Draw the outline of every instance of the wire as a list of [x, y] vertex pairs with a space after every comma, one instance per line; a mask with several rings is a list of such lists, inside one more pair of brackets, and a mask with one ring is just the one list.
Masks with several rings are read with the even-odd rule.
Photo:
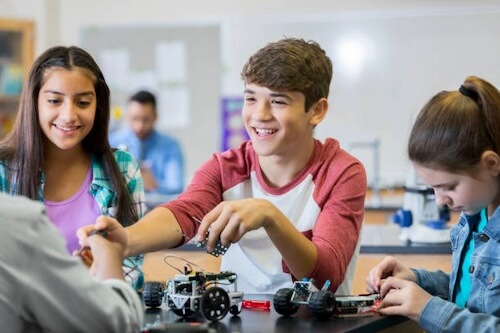
[[192, 272], [192, 267], [195, 266], [203, 272], [204, 270], [202, 267], [193, 262], [179, 256], [170, 254], [166, 254], [163, 259], [163, 260], [165, 263], [166, 264], [172, 268], [178, 271], [179, 273], [184, 274], [185, 272], [180, 269], [172, 264], [168, 262], [168, 259], [174, 258], [180, 260], [184, 261], [185, 265], [186, 263], [185, 267], [188, 266], [190, 272], [191, 270]]

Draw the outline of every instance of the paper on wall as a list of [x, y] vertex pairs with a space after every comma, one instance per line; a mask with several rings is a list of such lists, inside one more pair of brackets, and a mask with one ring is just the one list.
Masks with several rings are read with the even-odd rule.
[[180, 41], [172, 41], [168, 42], [162, 42], [157, 44], [155, 48], [156, 64], [156, 68], [161, 82], [185, 82], [187, 79], [187, 66], [186, 64], [187, 60], [186, 55], [187, 55], [185, 43]]

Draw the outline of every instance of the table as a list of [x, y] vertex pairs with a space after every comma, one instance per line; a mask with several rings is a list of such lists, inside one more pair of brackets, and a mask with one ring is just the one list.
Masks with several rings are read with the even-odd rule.
[[360, 254], [378, 254], [382, 253], [387, 254], [442, 254], [451, 255], [451, 245], [449, 242], [443, 243], [425, 243], [413, 243], [409, 241], [400, 239], [399, 236], [402, 228], [395, 224], [387, 224], [383, 225], [364, 225], [361, 234], [361, 243]]
[[[193, 322], [200, 322], [206, 324], [216, 332], [263, 333], [306, 333], [359, 332], [423, 332], [416, 323], [404, 317], [396, 316], [387, 317], [376, 314], [369, 316], [362, 317], [340, 318], [333, 317], [327, 320], [320, 320], [313, 317], [305, 306], [301, 306], [296, 314], [290, 317], [284, 317], [275, 312], [272, 306], [270, 311], [254, 310], [244, 308], [238, 316], [233, 316], [229, 313], [219, 322], [208, 322], [200, 315], [186, 319], [178, 317], [163, 304], [160, 308], [150, 309], [146, 309], [145, 316], [145, 323], [150, 325], [155, 323], [166, 322], [172, 323]], [[273, 295], [245, 295], [243, 299], [262, 300], [271, 300], [271, 305]]]

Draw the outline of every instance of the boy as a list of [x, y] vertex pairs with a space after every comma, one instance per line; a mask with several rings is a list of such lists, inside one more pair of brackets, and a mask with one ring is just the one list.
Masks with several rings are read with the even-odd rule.
[[2, 246], [0, 258], [0, 321], [4, 332], [140, 332], [144, 313], [141, 301], [134, 289], [123, 279], [122, 264], [122, 247], [99, 236], [87, 237], [86, 242], [96, 259], [91, 267], [92, 277], [78, 258], [68, 255], [63, 237], [47, 217], [42, 204], [23, 197], [8, 196], [0, 193], [0, 242]]
[[[218, 240], [225, 245], [231, 245], [222, 258], [221, 269], [238, 273], [238, 288], [247, 293], [274, 293], [282, 287], [290, 287], [293, 279], [314, 278], [320, 288], [327, 279], [331, 281], [330, 290], [345, 294], [351, 294], [350, 286], [355, 262], [357, 245], [363, 216], [366, 179], [364, 168], [357, 160], [340, 148], [338, 141], [329, 138], [323, 143], [313, 138], [313, 130], [325, 117], [328, 107], [327, 99], [332, 73], [331, 61], [317, 43], [300, 39], [288, 38], [267, 45], [252, 56], [245, 65], [242, 72], [245, 89], [242, 116], [250, 139], [238, 148], [215, 154], [195, 174], [191, 183], [177, 199], [159, 206], [134, 225], [124, 229], [114, 219], [98, 218], [95, 229], [109, 228], [110, 236], [127, 245], [127, 255], [175, 247], [197, 235], [198, 241], [204, 241], [208, 230], [207, 250], [213, 251]], [[83, 239], [93, 226], [78, 231]], [[350, 270], [344, 284], [340, 288], [349, 266]]]

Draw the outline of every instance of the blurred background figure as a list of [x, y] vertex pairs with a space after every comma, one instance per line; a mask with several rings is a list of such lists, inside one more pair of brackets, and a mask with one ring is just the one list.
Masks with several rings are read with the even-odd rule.
[[154, 205], [155, 197], [162, 197], [175, 195], [183, 191], [184, 185], [184, 161], [181, 147], [177, 140], [170, 136], [158, 132], [155, 128], [155, 124], [158, 118], [156, 96], [149, 91], [141, 90], [132, 95], [128, 101], [126, 113], [128, 127], [124, 129], [110, 133], [110, 142], [113, 147], [129, 151], [140, 162], [146, 197], [149, 206]]

